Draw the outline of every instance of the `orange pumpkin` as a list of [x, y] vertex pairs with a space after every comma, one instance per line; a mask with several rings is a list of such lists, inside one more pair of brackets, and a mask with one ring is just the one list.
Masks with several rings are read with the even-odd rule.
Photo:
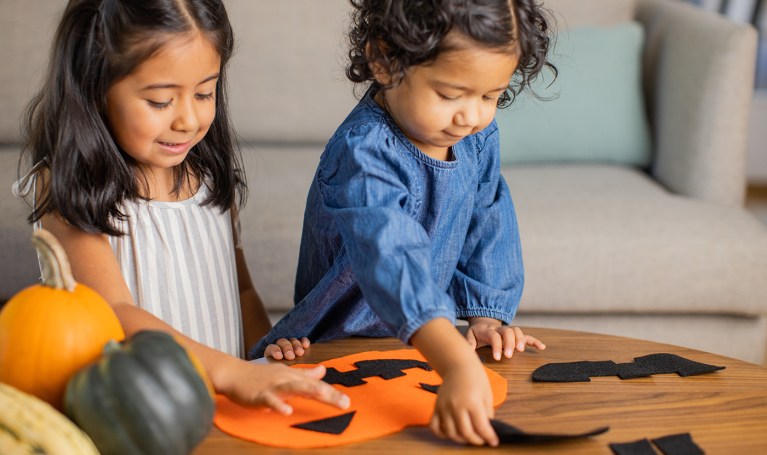
[[0, 313], [0, 381], [38, 397], [60, 410], [63, 404], [63, 395], [67, 382], [75, 372], [99, 358], [105, 344], [110, 340], [122, 341], [125, 336], [121, 324], [109, 304], [95, 290], [74, 281], [69, 264], [63, 249], [54, 236], [47, 231], [41, 229], [34, 232], [32, 241], [38, 252], [43, 270], [43, 284], [29, 286], [11, 298]]

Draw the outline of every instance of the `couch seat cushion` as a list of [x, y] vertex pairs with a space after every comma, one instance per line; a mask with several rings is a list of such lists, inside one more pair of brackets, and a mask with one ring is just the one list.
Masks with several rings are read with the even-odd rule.
[[502, 171], [509, 184], [519, 220], [526, 274], [526, 282], [520, 311], [548, 312], [661, 313], [699, 312], [707, 313], [752, 314], [767, 312], [767, 233], [762, 225], [744, 209], [696, 200], [671, 194], [640, 171], [625, 167], [602, 165], [548, 165], [507, 167]]

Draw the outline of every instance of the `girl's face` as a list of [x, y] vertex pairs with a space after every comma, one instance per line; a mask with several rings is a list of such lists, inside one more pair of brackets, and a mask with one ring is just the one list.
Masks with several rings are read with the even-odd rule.
[[[378, 100], [389, 112], [400, 128], [416, 147], [431, 157], [444, 160], [448, 158], [450, 147], [468, 135], [476, 133], [488, 126], [494, 118], [499, 97], [507, 87], [518, 63], [518, 58], [514, 53], [491, 50], [479, 47], [464, 38], [448, 36], [463, 45], [457, 49], [441, 53], [433, 63], [409, 68], [399, 86], [383, 91]], [[377, 81], [382, 84], [388, 82], [385, 75]]]
[[171, 170], [185, 159], [190, 150], [205, 136], [215, 116], [215, 95], [221, 60], [213, 45], [200, 33], [172, 38], [151, 57], [138, 66], [133, 72], [113, 85], [108, 91], [106, 114], [111, 131], [118, 145], [129, 155], [137, 161], [142, 169], [155, 176], [172, 175]]

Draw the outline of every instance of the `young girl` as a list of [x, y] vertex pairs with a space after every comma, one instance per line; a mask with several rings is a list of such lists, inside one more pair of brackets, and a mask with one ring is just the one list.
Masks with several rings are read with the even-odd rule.
[[[281, 365], [258, 365], [241, 360], [246, 342], [249, 347], [271, 327], [252, 283], [238, 241], [237, 207], [242, 204], [247, 190], [229, 120], [225, 91], [225, 72], [233, 47], [233, 34], [221, 0], [134, 1], [130, 0], [71, 0], [65, 10], [55, 36], [48, 73], [42, 89], [30, 105], [26, 121], [25, 164], [35, 166], [19, 186], [33, 192], [31, 221], [51, 231], [64, 246], [77, 281], [96, 289], [112, 306], [128, 335], [144, 329], [164, 330], [178, 335], [201, 359], [216, 390], [241, 403], [269, 406], [285, 414], [292, 410], [283, 400], [286, 395], [299, 394], [346, 408], [349, 398], [318, 379], [325, 373], [321, 367], [304, 373]], [[288, 356], [301, 355], [308, 341], [279, 340], [292, 346]], [[272, 356], [280, 359], [283, 354], [269, 351]]]
[[[395, 336], [419, 349], [443, 378], [430, 427], [438, 435], [463, 443], [495, 445], [499, 442], [488, 421], [493, 415], [490, 386], [474, 348], [490, 344], [496, 361], [530, 345], [544, 350], [542, 342], [505, 324], [513, 319], [523, 287], [523, 268], [516, 220], [508, 188], [500, 174], [498, 129], [493, 119], [497, 106], [504, 106], [546, 67], [556, 71], [546, 60], [549, 45], [547, 21], [535, 0], [438, 0], [426, 2], [407, 0], [355, 0], [348, 77], [355, 83], [369, 83], [367, 93], [327, 143], [308, 196], [295, 292], [296, 305], [251, 352], [259, 356], [268, 344], [288, 334], [299, 334], [315, 341], [354, 335], [377, 337]], [[465, 340], [452, 324], [457, 316], [470, 322]]]

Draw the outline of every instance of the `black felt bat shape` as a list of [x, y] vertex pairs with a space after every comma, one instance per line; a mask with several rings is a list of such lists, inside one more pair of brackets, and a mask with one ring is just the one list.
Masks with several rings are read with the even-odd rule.
[[676, 373], [683, 377], [707, 373], [723, 369], [726, 367], [712, 365], [696, 362], [674, 354], [660, 353], [635, 358], [633, 363], [625, 363], [617, 364], [611, 361], [584, 361], [560, 363], [552, 363], [543, 365], [534, 371], [532, 377], [534, 381], [547, 382], [590, 382], [590, 377], [618, 375], [621, 379], [629, 379], [648, 376], [655, 374], [663, 374]]
[[498, 437], [501, 444], [541, 443], [558, 441], [563, 440], [589, 437], [601, 434], [608, 431], [610, 427], [601, 427], [588, 432], [575, 434], [541, 433], [527, 433], [512, 425], [492, 418], [490, 422]]

